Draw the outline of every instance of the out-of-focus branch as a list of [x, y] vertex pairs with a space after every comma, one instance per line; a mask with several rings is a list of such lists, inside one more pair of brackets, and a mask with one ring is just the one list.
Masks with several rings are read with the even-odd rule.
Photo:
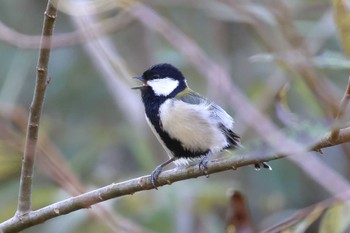
[[[334, 35], [335, 28], [332, 23], [333, 18], [331, 10], [324, 13], [324, 14], [317, 23], [308, 33], [304, 38], [302, 49], [306, 50], [312, 56], [318, 53], [329, 38]], [[284, 72], [280, 68], [276, 67], [273, 72], [266, 80], [265, 85], [260, 94], [254, 97], [254, 101], [256, 108], [262, 112], [266, 112], [274, 103], [274, 99], [278, 93], [282, 85], [285, 85], [287, 81]], [[327, 80], [323, 81], [327, 81], [327, 85], [333, 85]], [[242, 133], [243, 132], [247, 133], [243, 127]], [[244, 139], [244, 133], [241, 135]], [[314, 39], [317, 38], [317, 40]]]
[[314, 95], [320, 102], [324, 112], [329, 116], [338, 111], [336, 97], [327, 86], [326, 80], [321, 72], [320, 72], [312, 65], [312, 57], [306, 48], [302, 48], [301, 45], [302, 37], [296, 28], [291, 17], [291, 13], [284, 1], [278, 0], [270, 0], [269, 9], [281, 31], [284, 38], [280, 41], [284, 43], [284, 47], [280, 48], [277, 43], [271, 40], [271, 36], [267, 33], [266, 27], [268, 27], [265, 22], [259, 19], [255, 13], [245, 9], [244, 4], [236, 3], [238, 2], [230, 0], [231, 6], [242, 10], [251, 20], [251, 25], [258, 35], [268, 51], [277, 55], [276, 62], [283, 65], [282, 67], [287, 68], [292, 74], [302, 78]]
[[[149, 190], [154, 188], [149, 175], [141, 177], [126, 181], [109, 185], [80, 195], [73, 197], [64, 200], [34, 211], [32, 211], [22, 216], [16, 216], [0, 224], [0, 232], [17, 232], [30, 227], [41, 223], [58, 216], [67, 214], [80, 209], [89, 208], [93, 205], [110, 199], [133, 194], [140, 191]], [[229, 170], [235, 170], [240, 167], [254, 164], [258, 162], [269, 161], [285, 157], [287, 155], [278, 155], [274, 154], [270, 155], [253, 154], [230, 156], [226, 158], [208, 162], [208, 168], [207, 173], [211, 174]], [[196, 165], [192, 167], [172, 169], [161, 173], [157, 181], [157, 185], [159, 186], [169, 185], [175, 182], [188, 179], [195, 178], [206, 175]], [[348, 195], [341, 197], [344, 199], [349, 199]], [[304, 151], [302, 155], [308, 155], [310, 154]], [[339, 141], [339, 143], [344, 143], [349, 141]], [[348, 132], [349, 135], [343, 139], [350, 137], [350, 132]], [[289, 152], [292, 154], [293, 150]]]
[[[105, 82], [106, 86], [114, 98], [115, 102], [122, 111], [127, 116], [126, 118], [131, 124], [139, 126], [137, 128], [144, 126], [143, 109], [135, 93], [130, 93], [130, 86], [125, 83], [130, 82], [132, 74], [129, 71], [127, 65], [122, 56], [119, 54], [114, 42], [107, 38], [102, 38], [103, 32], [98, 28], [90, 28], [86, 26], [92, 24], [97, 19], [92, 16], [83, 16], [79, 17], [73, 17], [71, 18], [74, 25], [81, 30], [85, 32], [84, 37], [91, 42], [83, 45], [96, 68], [102, 73], [101, 78]], [[128, 13], [128, 18], [133, 18], [129, 15]], [[123, 79], [127, 82], [124, 82], [120, 79]], [[76, 11], [80, 12], [83, 10], [78, 10]]]
[[95, 38], [87, 38], [84, 34], [89, 30], [93, 30], [98, 28], [102, 33], [98, 36], [103, 36], [111, 33], [120, 30], [130, 23], [132, 19], [128, 16], [127, 11], [122, 11], [115, 16], [102, 21], [97, 23], [94, 23], [90, 25], [86, 25], [86, 29], [71, 32], [63, 33], [53, 36], [46, 36], [28, 35], [18, 32], [11, 28], [6, 25], [0, 21], [0, 40], [9, 44], [16, 47], [24, 49], [38, 49], [42, 45], [44, 49], [47, 43], [41, 43], [41, 41], [51, 41], [51, 49], [73, 46], [74, 45], [90, 41]]
[[[21, 216], [27, 213], [31, 210], [31, 202], [32, 188], [33, 170], [35, 158], [38, 136], [39, 127], [41, 114], [44, 101], [45, 93], [48, 82], [47, 76], [48, 70], [48, 65], [50, 54], [51, 39], [50, 39], [40, 41], [42, 46], [40, 50], [37, 67], [36, 84], [33, 98], [30, 109], [24, 152], [22, 166], [17, 210], [16, 215]], [[59, 0], [49, 0], [46, 9], [42, 32], [43, 37], [50, 38], [53, 32], [57, 11], [56, 7]]]
[[272, 233], [289, 232], [288, 229], [293, 227], [314, 213], [319, 216], [325, 212], [326, 210], [335, 205], [339, 203], [343, 196], [348, 196], [349, 194], [349, 190], [348, 192], [342, 193], [338, 195], [322, 201], [315, 204], [302, 209], [298, 210], [293, 214], [289, 217], [276, 224], [261, 231], [261, 233]]

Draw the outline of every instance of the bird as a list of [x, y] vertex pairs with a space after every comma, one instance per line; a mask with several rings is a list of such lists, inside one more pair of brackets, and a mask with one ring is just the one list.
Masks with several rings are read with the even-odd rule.
[[[169, 159], [156, 167], [151, 174], [151, 180], [153, 187], [157, 189], [156, 181], [165, 166], [172, 162], [179, 164], [188, 163], [192, 161], [198, 161], [199, 169], [206, 174], [207, 168], [207, 164], [211, 156], [224, 150], [235, 149], [241, 147], [240, 136], [234, 132], [234, 120], [225, 110], [215, 103], [194, 91], [188, 86], [187, 81], [182, 72], [172, 65], [167, 63], [160, 63], [152, 66], [148, 69], [140, 76], [132, 77], [142, 83], [141, 85], [131, 88], [141, 92], [141, 96], [145, 111], [146, 120], [154, 134], [168, 155]], [[266, 162], [254, 164], [257, 171], [262, 167], [272, 170]]]

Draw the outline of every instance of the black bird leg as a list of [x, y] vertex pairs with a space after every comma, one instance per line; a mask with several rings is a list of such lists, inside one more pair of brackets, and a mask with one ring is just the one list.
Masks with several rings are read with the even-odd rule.
[[212, 155], [212, 153], [210, 150], [201, 160], [199, 163], [199, 169], [208, 177], [210, 176], [207, 173], [207, 164], [209, 160], [209, 159]]
[[254, 164], [254, 166], [256, 170], [260, 170], [262, 166], [264, 169], [272, 170], [271, 166], [267, 165], [269, 164], [265, 162], [260, 163]]
[[151, 174], [151, 178], [152, 184], [155, 189], [157, 189], [156, 182], [158, 177], [161, 172], [162, 172], [163, 168], [164, 167], [170, 163], [176, 160], [173, 156], [172, 158], [161, 164], [156, 167], [155, 170], [153, 170]]

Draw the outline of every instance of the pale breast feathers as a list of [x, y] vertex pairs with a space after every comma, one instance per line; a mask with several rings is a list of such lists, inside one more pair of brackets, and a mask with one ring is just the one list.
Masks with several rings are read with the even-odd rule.
[[232, 117], [228, 114], [227, 115], [226, 111], [216, 104], [215, 103], [208, 100], [197, 93], [191, 90], [190, 92], [185, 95], [181, 96], [180, 97], [179, 99], [187, 103], [202, 105], [205, 105], [210, 112], [210, 117], [216, 119], [217, 123], [221, 124], [228, 129], [232, 129], [233, 127], [234, 121]]
[[232, 127], [233, 121], [231, 117], [226, 112], [216, 105], [209, 102], [202, 97], [196, 98], [198, 96], [188, 95], [185, 97], [171, 99], [167, 100], [160, 108], [160, 117], [163, 129], [172, 137], [180, 141], [184, 147], [190, 150], [207, 150], [218, 151], [227, 145], [226, 137], [222, 131], [217, 125], [221, 124], [225, 127]]

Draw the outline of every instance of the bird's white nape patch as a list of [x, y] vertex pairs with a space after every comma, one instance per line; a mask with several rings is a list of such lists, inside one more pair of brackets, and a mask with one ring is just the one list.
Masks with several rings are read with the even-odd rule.
[[165, 77], [167, 78], [158, 79], [154, 79], [147, 82], [147, 85], [151, 87], [156, 95], [159, 96], [166, 96], [168, 95], [178, 86], [179, 82], [179, 81], [169, 77]]

